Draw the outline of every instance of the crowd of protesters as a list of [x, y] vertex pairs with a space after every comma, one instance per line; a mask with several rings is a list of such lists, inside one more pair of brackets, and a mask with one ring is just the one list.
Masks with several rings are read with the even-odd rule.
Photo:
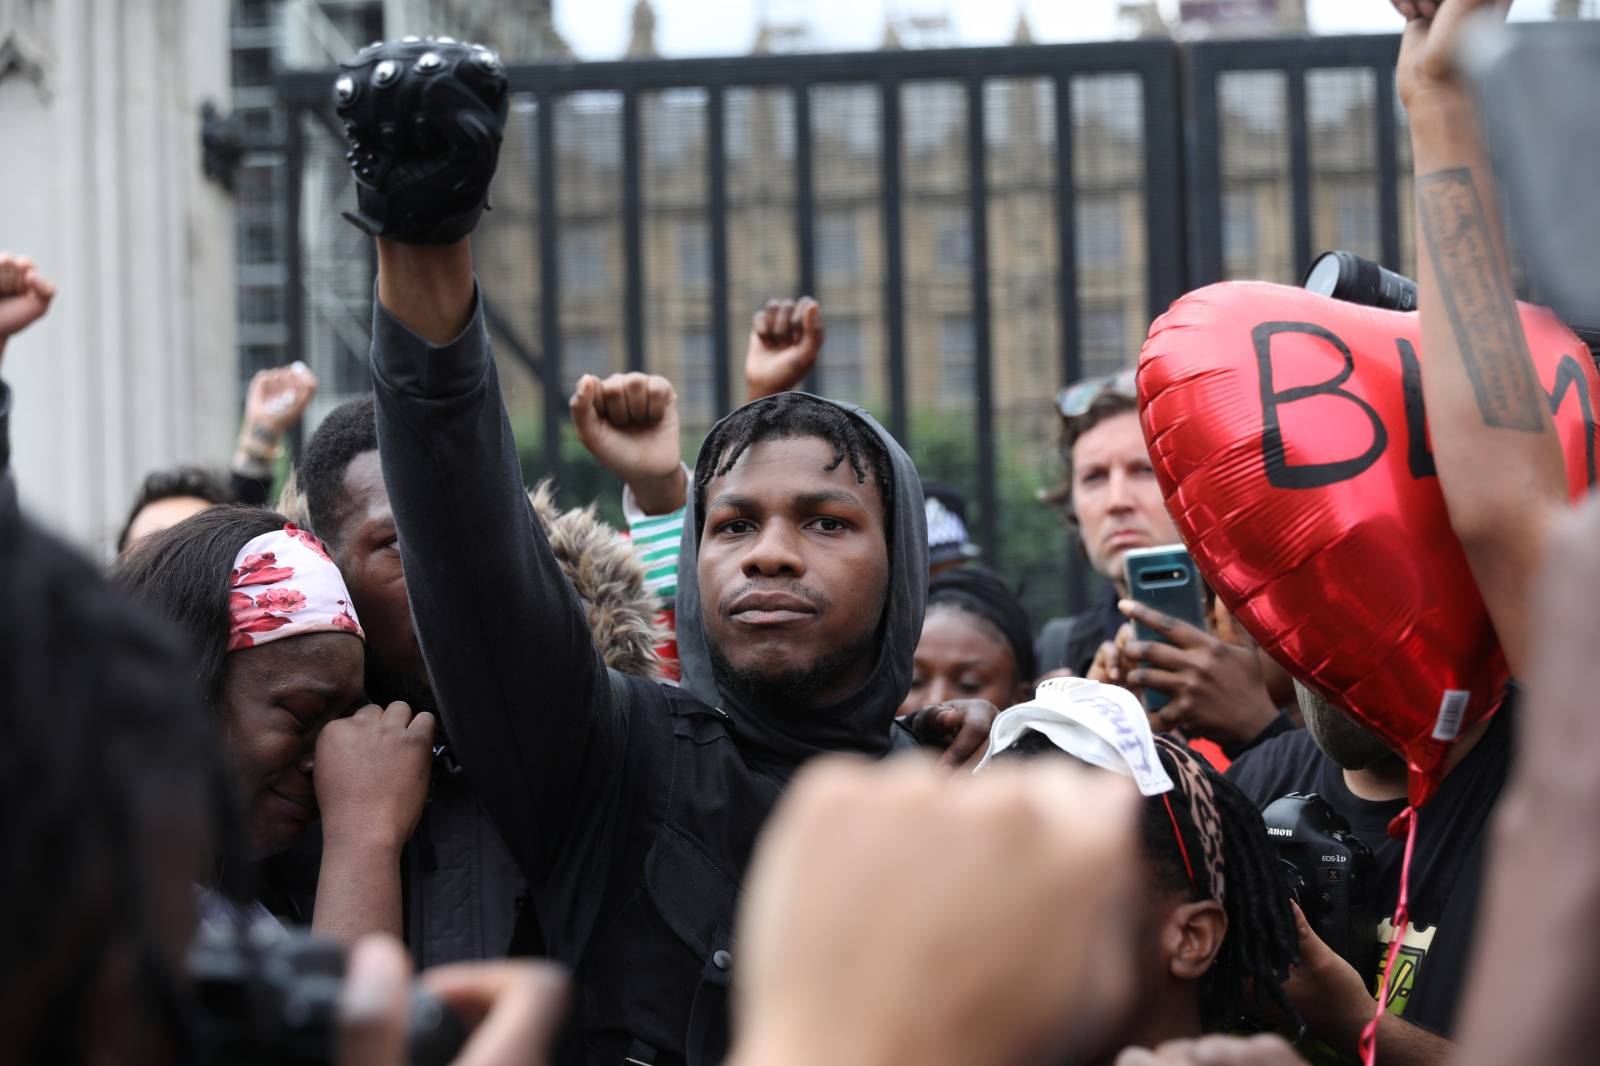
[[[284, 442], [317, 388], [303, 363], [255, 375], [229, 473], [187, 467], [154, 473], [137, 490], [106, 575], [24, 515], [9, 470], [10, 390], [0, 383], [1, 865], [13, 905], [0, 952], [0, 1064], [215, 1062], [693, 1064], [1193, 1064], [1583, 1062], [1590, 1058], [1586, 1003], [1600, 988], [1591, 903], [1600, 897], [1600, 838], [1585, 824], [1600, 785], [1586, 655], [1600, 630], [1600, 508], [1571, 504], [1553, 420], [1506, 415], [1533, 377], [1516, 318], [1487, 155], [1452, 57], [1464, 17], [1495, 0], [1394, 0], [1407, 22], [1397, 74], [1420, 192], [1464, 181], [1479, 216], [1419, 211], [1421, 385], [1439, 488], [1514, 678], [1492, 714], [1460, 733], [1409, 843], [1390, 837], [1413, 780], [1405, 758], [1331, 694], [1277, 661], [1216, 594], [1188, 621], [1135, 598], [1127, 553], [1181, 542], [1150, 455], [1134, 371], [1072, 384], [1057, 397], [1064, 480], [1047, 494], [1105, 587], [1103, 600], [1071, 618], [1036, 620], [968, 537], [962, 494], [924, 479], [903, 447], [862, 408], [797, 391], [826, 350], [823, 309], [813, 300], [774, 300], [754, 315], [746, 357], [747, 403], [721, 418], [686, 464], [673, 382], [641, 373], [581, 377], [569, 404], [576, 436], [617, 482], [627, 529], [555, 505], [551, 486], [520, 466], [486, 327], [470, 244], [496, 161], [508, 87], [492, 52], [443, 38], [371, 46], [345, 65], [335, 92], [362, 192], [354, 223], [376, 238], [370, 393], [329, 411], [287, 468]], [[1370, 855], [1374, 911], [1348, 943], [1321, 926], [1262, 815], [1285, 797], [1313, 804]], [[218, 996], [193, 965], [193, 944], [234, 944], [235, 981], [312, 986], [318, 975], [264, 965], [262, 952], [306, 928], [346, 960], [332, 1016], [259, 994]], [[0, 348], [51, 308], [57, 292], [31, 259], [0, 253]], [[463, 1046], [426, 1059], [408, 1036], [434, 1000], [471, 1033]]]

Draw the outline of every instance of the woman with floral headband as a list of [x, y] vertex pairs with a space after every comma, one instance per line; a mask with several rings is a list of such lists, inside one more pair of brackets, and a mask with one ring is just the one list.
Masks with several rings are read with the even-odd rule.
[[[319, 539], [272, 511], [223, 504], [140, 541], [119, 566], [120, 582], [175, 623], [194, 649], [197, 687], [214, 715], [235, 781], [247, 832], [234, 853], [219, 857], [219, 868], [266, 859], [291, 849], [320, 816], [322, 851], [311, 924], [316, 930], [347, 944], [369, 931], [401, 934], [400, 852], [421, 814], [427, 792], [435, 721], [396, 702], [384, 710], [368, 704], [363, 689], [364, 637], [343, 581]], [[229, 909], [220, 896], [206, 891], [202, 906], [215, 918]]]

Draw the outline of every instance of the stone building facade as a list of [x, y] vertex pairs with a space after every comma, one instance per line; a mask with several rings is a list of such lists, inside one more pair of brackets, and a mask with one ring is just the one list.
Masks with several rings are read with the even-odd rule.
[[0, 0], [0, 246], [33, 256], [60, 290], [49, 317], [8, 345], [3, 374], [14, 390], [13, 467], [24, 506], [46, 523], [88, 547], [102, 550], [122, 521], [134, 487], [148, 469], [187, 460], [227, 461], [237, 413], [232, 276], [234, 247], [231, 196], [203, 173], [199, 113], [207, 101], [225, 108], [228, 88], [227, 5], [210, 0]]

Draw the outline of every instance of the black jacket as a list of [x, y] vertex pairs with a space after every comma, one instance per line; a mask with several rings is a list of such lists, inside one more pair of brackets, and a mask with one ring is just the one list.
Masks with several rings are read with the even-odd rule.
[[[373, 370], [380, 455], [396, 521], [416, 628], [452, 745], [528, 881], [532, 906], [550, 955], [574, 968], [580, 1049], [569, 1048], [562, 1061], [713, 1064], [727, 1049], [727, 990], [737, 955], [731, 928], [740, 882], [758, 831], [797, 763], [819, 747], [881, 755], [897, 743], [892, 716], [909, 684], [912, 652], [921, 627], [926, 571], [924, 510], [910, 458], [868, 416], [860, 416], [884, 441], [895, 464], [890, 588], [880, 663], [862, 693], [836, 707], [818, 709], [804, 729], [748, 708], [606, 670], [597, 654], [582, 611], [529, 507], [480, 309], [463, 335], [443, 347], [430, 346], [377, 307], [374, 321]], [[687, 521], [680, 591], [693, 586], [694, 523]], [[686, 656], [691, 689], [715, 694], [715, 684]], [[679, 599], [680, 640], [698, 628]]]
[[1040, 675], [1065, 668], [1080, 677], [1086, 676], [1101, 645], [1114, 639], [1118, 630], [1125, 620], [1116, 607], [1118, 597], [1114, 588], [1109, 588], [1101, 602], [1075, 615], [1053, 619], [1045, 624], [1036, 642], [1037, 666]]

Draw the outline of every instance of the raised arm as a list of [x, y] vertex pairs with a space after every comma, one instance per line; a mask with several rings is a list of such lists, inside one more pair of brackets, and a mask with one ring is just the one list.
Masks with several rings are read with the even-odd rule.
[[606, 809], [624, 739], [622, 719], [582, 610], [528, 504], [511, 427], [503, 406], [482, 316], [477, 307], [467, 243], [441, 248], [402, 245], [379, 239], [379, 306], [375, 309], [373, 371], [380, 458], [394, 513], [413, 617], [450, 742], [530, 880], [536, 881], [564, 846], [581, 840]]
[[677, 573], [689, 478], [681, 457], [680, 424], [675, 390], [666, 377], [627, 372], [600, 379], [588, 374], [580, 378], [569, 404], [576, 433], [589, 452], [624, 483], [623, 510], [633, 548], [645, 569], [645, 588], [661, 602], [657, 618], [663, 641], [658, 646], [660, 677], [676, 683], [681, 676], [676, 640]]
[[1407, 18], [1396, 83], [1410, 117], [1416, 180], [1423, 387], [1436, 465], [1449, 512], [1514, 673], [1523, 674], [1529, 667], [1529, 587], [1541, 563], [1551, 526], [1567, 510], [1563, 456], [1546, 396], [1537, 378], [1517, 311], [1498, 211], [1495, 185], [1471, 97], [1456, 75], [1453, 60], [1464, 18], [1480, 10], [1504, 12], [1509, 4], [1500, 0], [1394, 0]]
[[[0, 359], [3, 359], [6, 343], [12, 335], [26, 328], [46, 313], [55, 294], [55, 287], [41, 275], [31, 259], [0, 251]], [[9, 387], [0, 380], [0, 480], [6, 479], [9, 469], [9, 422], [11, 403]]]
[[680, 424], [676, 393], [668, 378], [636, 372], [612, 375], [602, 380], [592, 375], [581, 376], [568, 406], [579, 441], [606, 468], [622, 481], [628, 493], [627, 499], [646, 516], [663, 516], [681, 510], [687, 501], [688, 476], [681, 459]]
[[259, 371], [253, 376], [247, 391], [241, 428], [230, 468], [233, 497], [237, 502], [258, 506], [267, 504], [276, 461], [281, 451], [284, 437], [301, 416], [315, 394], [318, 379], [304, 363], [297, 360], [289, 365]]
[[[413, 619], [449, 741], [537, 894], [563, 854], [596, 854], [616, 800], [625, 734], [623, 716], [581, 610], [529, 505], [475, 287], [467, 233], [476, 225], [493, 172], [505, 107], [505, 81], [492, 54], [465, 46], [430, 42], [381, 46], [345, 66], [338, 93], [355, 144], [384, 146], [374, 156], [355, 149], [361, 210], [352, 221], [379, 238], [372, 367], [380, 458], [394, 515]], [[409, 95], [412, 75], [425, 76], [429, 96]]]

